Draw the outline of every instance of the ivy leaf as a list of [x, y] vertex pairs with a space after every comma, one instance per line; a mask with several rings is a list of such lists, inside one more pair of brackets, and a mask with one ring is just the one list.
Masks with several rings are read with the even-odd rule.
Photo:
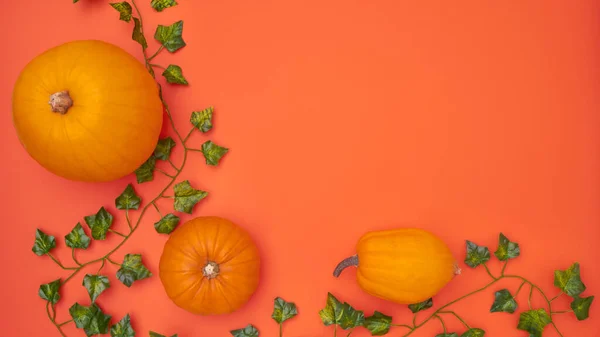
[[99, 295], [110, 287], [110, 282], [108, 278], [104, 276], [100, 275], [94, 275], [86, 274], [83, 280], [82, 284], [86, 289], [93, 304]]
[[110, 320], [112, 316], [104, 314], [101, 310], [96, 304], [92, 304], [91, 310], [92, 314], [92, 318], [89, 325], [83, 329], [88, 337], [93, 336], [100, 334], [104, 334], [108, 333], [108, 329]]
[[456, 333], [441, 333], [443, 334], [439, 334], [434, 337], [458, 337], [460, 336]]
[[277, 297], [274, 301], [274, 309], [272, 315], [272, 317], [277, 323], [281, 324], [286, 321], [292, 318], [298, 314], [296, 304], [291, 302], [286, 302], [283, 298]]
[[207, 196], [207, 192], [195, 189], [191, 186], [188, 180], [186, 180], [180, 183], [179, 183], [174, 186], [174, 209], [180, 212], [191, 214], [194, 207], [198, 202]]
[[142, 258], [141, 254], [126, 254], [123, 263], [118, 271], [116, 275], [119, 280], [125, 285], [129, 287], [136, 281], [143, 280], [141, 279], [149, 278], [153, 274], [142, 264]]
[[363, 311], [360, 311], [355, 309], [347, 303], [344, 303], [343, 308], [343, 313], [339, 325], [343, 330], [354, 328], [363, 325], [365, 319]]
[[178, 5], [178, 3], [174, 0], [152, 0], [151, 3], [152, 8], [161, 13], [164, 9]]
[[209, 140], [203, 143], [201, 151], [205, 158], [207, 164], [213, 166], [217, 166], [222, 157], [228, 152], [228, 148], [223, 147], [219, 146], [212, 142]]
[[142, 34], [141, 27], [141, 23], [139, 19], [134, 17], [133, 16], [134, 23], [134, 27], [132, 35], [132, 39], [137, 42], [142, 46], [144, 50], [148, 48], [147, 42], [144, 35]]
[[231, 334], [235, 337], [257, 337], [259, 336], [259, 332], [251, 323], [244, 328], [230, 331]]
[[539, 309], [535, 310], [531, 310], [527, 311], [521, 313], [517, 329], [526, 331], [530, 333], [530, 337], [542, 337], [542, 333], [545, 326], [551, 323], [551, 319], [544, 309]]
[[212, 123], [213, 111], [213, 106], [208, 108], [200, 111], [193, 112], [191, 116], [190, 121], [197, 129], [204, 133], [205, 133], [212, 129], [213, 125]]
[[180, 220], [181, 219], [177, 216], [171, 213], [169, 213], [163, 217], [157, 222], [153, 225], [158, 233], [165, 234], [170, 234], [175, 228], [178, 224]]
[[507, 289], [503, 289], [495, 292], [495, 299], [491, 307], [490, 312], [501, 312], [514, 313], [518, 307], [517, 303], [514, 298], [511, 294]]
[[154, 152], [154, 156], [156, 159], [163, 160], [168, 160], [170, 156], [172, 150], [175, 146], [176, 144], [174, 140], [170, 137], [165, 137], [167, 138], [160, 139], [158, 142]]
[[69, 312], [72, 317], [77, 328], [84, 328], [89, 325], [91, 319], [90, 308], [88, 307], [82, 306], [76, 302], [76, 303], [69, 308]]
[[388, 316], [377, 311], [375, 311], [373, 315], [369, 317], [365, 318], [363, 325], [366, 329], [370, 331], [373, 336], [381, 336], [387, 334], [391, 328], [392, 318], [391, 316]]
[[50, 252], [53, 248], [57, 247], [56, 246], [55, 236], [48, 235], [39, 229], [36, 229], [35, 241], [32, 250], [36, 255], [41, 256]]
[[409, 304], [408, 307], [411, 311], [412, 313], [416, 313], [430, 308], [433, 306], [433, 302], [432, 298], [430, 298], [422, 302], [414, 304]]
[[102, 206], [99, 211], [94, 215], [85, 216], [84, 219], [86, 223], [91, 230], [92, 237], [96, 240], [105, 240], [107, 232], [111, 226], [113, 221], [113, 216]]
[[481, 329], [477, 328], [471, 328], [461, 335], [461, 337], [482, 337], [485, 335], [485, 331]]
[[336, 299], [330, 292], [328, 295], [326, 303], [326, 307], [320, 311], [319, 310], [319, 315], [321, 319], [325, 326], [328, 326], [340, 323], [343, 313], [344, 305]]
[[587, 319], [589, 316], [589, 311], [592, 303], [594, 299], [594, 296], [588, 296], [590, 297], [582, 298], [576, 298], [572, 301], [571, 306], [572, 309], [575, 314], [577, 319], [580, 321]]
[[504, 261], [518, 257], [520, 254], [520, 249], [519, 244], [515, 242], [511, 242], [504, 234], [500, 233], [499, 236], [499, 242], [498, 247], [494, 254], [499, 260]]
[[170, 64], [163, 72], [162, 75], [164, 76], [168, 83], [175, 84], [189, 85], [188, 84], [188, 83], [184, 76], [183, 76], [181, 67], [174, 65]]
[[128, 184], [124, 191], [123, 191], [121, 195], [116, 198], [115, 201], [116, 208], [122, 210], [133, 209], [137, 210], [140, 207], [141, 199], [135, 192], [132, 184]]
[[109, 315], [105, 315], [99, 307], [95, 304], [93, 304], [89, 307], [82, 306], [77, 303], [70, 307], [69, 312], [75, 323], [77, 328], [82, 328], [88, 337], [93, 335], [104, 334], [108, 333], [108, 326], [111, 316]]
[[65, 236], [65, 241], [67, 246], [71, 248], [75, 248], [88, 249], [91, 239], [87, 236], [80, 223], [76, 223], [78, 224], [73, 228], [71, 232]]
[[179, 21], [169, 26], [158, 25], [157, 29], [156, 29], [154, 38], [164, 46], [168, 51], [172, 53], [186, 46], [186, 44], [182, 37], [183, 27], [183, 21]]
[[115, 3], [110, 3], [111, 6], [120, 13], [120, 20], [127, 22], [130, 22], [132, 18], [132, 7], [128, 2], [124, 1], [125, 2]]
[[129, 314], [126, 314], [119, 322], [111, 327], [110, 332], [111, 337], [135, 337], [135, 332], [131, 325], [130, 316]]
[[156, 163], [156, 158], [152, 155], [147, 161], [142, 164], [139, 168], [135, 170], [135, 173], [138, 184], [140, 184], [146, 182], [152, 181], [154, 177], [153, 174], [155, 169]]
[[480, 246], [468, 240], [467, 239], [466, 244], [467, 253], [464, 263], [473, 268], [474, 268], [486, 262], [490, 259], [490, 253], [488, 247]]
[[[151, 331], [150, 330], [149, 335], [151, 337], [167, 337], [167, 336]], [[174, 335], [170, 336], [172, 337], [178, 337], [178, 335], [176, 334]]]
[[554, 274], [554, 285], [561, 289], [565, 294], [572, 297], [576, 297], [583, 292], [587, 287], [582, 283], [580, 275], [580, 268], [579, 263], [575, 263], [564, 271], [556, 270]]
[[38, 295], [43, 299], [54, 304], [58, 302], [60, 298], [59, 290], [62, 280], [58, 279], [54, 281], [46, 284], [40, 285]]

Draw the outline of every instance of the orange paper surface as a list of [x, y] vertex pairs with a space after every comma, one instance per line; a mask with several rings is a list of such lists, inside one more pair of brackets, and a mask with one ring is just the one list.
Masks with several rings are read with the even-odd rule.
[[[325, 304], [327, 291], [372, 315], [374, 309], [393, 316], [396, 323], [409, 323], [412, 318], [408, 308], [368, 296], [357, 286], [352, 268], [335, 280], [331, 271], [340, 260], [354, 253], [355, 242], [367, 231], [413, 225], [433, 231], [448, 243], [464, 271], [433, 299], [438, 306], [482, 286], [489, 281], [484, 269], [471, 269], [462, 264], [466, 238], [495, 250], [499, 231], [521, 244], [522, 256], [509, 264], [508, 272], [526, 276], [554, 297], [553, 272], [579, 261], [587, 295], [600, 293], [600, 211], [600, 94], [600, 4], [596, 1], [340, 1], [180, 1], [180, 5], [156, 14], [147, 1], [139, 0], [152, 53], [158, 46], [152, 38], [156, 24], [168, 25], [183, 18], [186, 47], [173, 55], [163, 52], [155, 62], [180, 65], [191, 86], [165, 87], [165, 94], [181, 132], [188, 132], [190, 112], [215, 106], [215, 128], [207, 135], [194, 134], [191, 142], [199, 147], [206, 138], [232, 149], [217, 168], [207, 167], [200, 153], [193, 153], [182, 177], [210, 193], [193, 215], [222, 215], [249, 230], [262, 255], [261, 285], [249, 303], [236, 313], [220, 317], [198, 317], [178, 309], [166, 296], [158, 277], [158, 262], [166, 236], [154, 233], [158, 214], [148, 213], [140, 229], [114, 256], [118, 261], [125, 253], [140, 253], [155, 276], [127, 288], [115, 279], [116, 266], [107, 265], [102, 272], [111, 276], [112, 287], [97, 300], [115, 322], [129, 312], [138, 336], [147, 336], [149, 330], [182, 336], [228, 336], [229, 331], [253, 323], [265, 337], [277, 335], [278, 327], [270, 317], [275, 296], [297, 303], [300, 314], [284, 326], [285, 337], [333, 336], [333, 329], [322, 326], [317, 313]], [[70, 182], [48, 173], [30, 158], [19, 143], [11, 121], [11, 91], [20, 70], [36, 55], [58, 44], [77, 39], [99, 39], [119, 45], [141, 59], [140, 47], [130, 39], [132, 25], [118, 20], [118, 14], [103, 0], [82, 0], [74, 6], [69, 0], [11, 1], [2, 6], [3, 73], [0, 82], [2, 164], [0, 172], [3, 187], [1, 244], [2, 268], [0, 336], [60, 336], [45, 313], [45, 302], [36, 295], [40, 284], [69, 276], [49, 259], [31, 253], [36, 227], [58, 238], [57, 257], [70, 266], [70, 252], [62, 239], [76, 223], [103, 206], [117, 216], [116, 229], [126, 230], [123, 214], [114, 210], [114, 199], [135, 176], [102, 185]], [[495, 289], [517, 290], [518, 280], [505, 281], [452, 307], [473, 326], [485, 329], [489, 336], [527, 336], [516, 329], [518, 315], [488, 313]], [[565, 337], [594, 337], [600, 335], [600, 305], [593, 303], [590, 320], [579, 322], [569, 313], [554, 319]], [[63, 290], [56, 320], [66, 321], [71, 303], [90, 303], [81, 281], [85, 272], [95, 273], [98, 264], [85, 270]], [[113, 235], [78, 255], [82, 261], [97, 257], [115, 245], [120, 238]], [[167, 181], [159, 176], [155, 182], [136, 187], [147, 202]], [[442, 332], [439, 323], [433, 320], [412, 336], [427, 337]], [[567, 310], [570, 302], [563, 296], [554, 302], [555, 310]], [[458, 321], [448, 316], [448, 329], [459, 332], [464, 330]], [[63, 329], [68, 336], [85, 335], [70, 324]], [[519, 297], [520, 310], [527, 309], [527, 287]], [[531, 305], [539, 308], [545, 304], [536, 292]], [[395, 327], [389, 336], [402, 336], [407, 330]], [[489, 267], [498, 274], [501, 264], [492, 260]], [[543, 337], [559, 336], [550, 325]], [[171, 206], [167, 200], [159, 205], [166, 213]], [[175, 148], [174, 160], [181, 160], [181, 149]], [[352, 336], [368, 336], [363, 328]]]

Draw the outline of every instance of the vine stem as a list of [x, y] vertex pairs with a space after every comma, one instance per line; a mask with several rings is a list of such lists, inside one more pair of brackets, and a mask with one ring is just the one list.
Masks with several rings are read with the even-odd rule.
[[[551, 301], [540, 287], [524, 277], [517, 275], [508, 275], [502, 274], [497, 278], [492, 275], [491, 272], [487, 272], [493, 280], [485, 285], [458, 298], [440, 307], [424, 320], [420, 323], [416, 325], [416, 315], [414, 315], [413, 322], [414, 328], [401, 337], [406, 337], [411, 335], [421, 327], [431, 320], [431, 319], [439, 317], [439, 314], [444, 312], [446, 308], [464, 299], [483, 291], [487, 289], [501, 280], [506, 279], [520, 279], [522, 282], [517, 291], [517, 294], [525, 284], [529, 284], [531, 287], [531, 291], [536, 290], [542, 295], [548, 306], [548, 313], [551, 315], [558, 313], [552, 311], [552, 305]], [[554, 328], [560, 337], [564, 337], [554, 322], [552, 320], [551, 324]], [[486, 267], [488, 271], [490, 270]]]
[[47, 302], [46, 306], [46, 310], [48, 317], [53, 324], [57, 329], [61, 335], [61, 336], [66, 337], [67, 337], [60, 327], [65, 324], [69, 322], [67, 322], [63, 324], [60, 324], [60, 325], [56, 323], [54, 316], [55, 316], [55, 311], [52, 307], [54, 314], [51, 314], [50, 311], [51, 306], [51, 302]]
[[[176, 170], [176, 174], [167, 176], [170, 178], [168, 184], [150, 201], [141, 209], [139, 216], [132, 227], [127, 209], [125, 215], [131, 232], [126, 235], [119, 233], [114, 233], [124, 236], [120, 243], [100, 258], [94, 259], [81, 264], [77, 267], [66, 267], [59, 262], [54, 256], [48, 253], [47, 254], [58, 266], [65, 270], [72, 270], [72, 272], [60, 285], [64, 285], [76, 276], [81, 270], [90, 265], [100, 262], [102, 263], [98, 272], [104, 267], [106, 261], [119, 265], [119, 264], [111, 260], [110, 256], [120, 249], [138, 229], [149, 207], [153, 207], [156, 201], [163, 197], [165, 192], [173, 185], [183, 169], [186, 163], [188, 155], [188, 150], [185, 143], [194, 129], [192, 129], [186, 139], [182, 138], [176, 127], [168, 105], [165, 101], [162, 92], [162, 88], [158, 82], [159, 92], [159, 97], [164, 107], [173, 130], [179, 140], [183, 146], [183, 157], [180, 166]], [[50, 320], [62, 336], [66, 337], [61, 328], [63, 324], [69, 323], [70, 321], [58, 325], [50, 312], [50, 302], [47, 302], [47, 313]], [[131, 1], [140, 21], [140, 32], [144, 36], [143, 23], [143, 18], [135, 0]], [[142, 51], [147, 69], [151, 72], [150, 60], [147, 54], [146, 49], [142, 48]], [[162, 50], [162, 46], [157, 53]]]
[[443, 314], [450, 314], [454, 316], [468, 329], [470, 329], [470, 326], [454, 311], [441, 311], [438, 313]]

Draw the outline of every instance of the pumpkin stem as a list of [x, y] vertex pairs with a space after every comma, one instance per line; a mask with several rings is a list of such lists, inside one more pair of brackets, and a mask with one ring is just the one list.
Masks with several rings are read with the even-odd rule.
[[217, 277], [220, 271], [219, 266], [216, 262], [210, 261], [208, 261], [206, 265], [203, 267], [202, 271], [204, 276], [209, 279], [212, 279]]
[[340, 262], [336, 267], [333, 273], [334, 277], [339, 277], [343, 270], [346, 268], [351, 266], [358, 267], [359, 263], [359, 259], [357, 254], [347, 258]]
[[70, 96], [68, 91], [65, 90], [52, 94], [48, 103], [51, 105], [52, 111], [61, 114], [66, 114], [69, 108], [73, 105], [73, 101]]

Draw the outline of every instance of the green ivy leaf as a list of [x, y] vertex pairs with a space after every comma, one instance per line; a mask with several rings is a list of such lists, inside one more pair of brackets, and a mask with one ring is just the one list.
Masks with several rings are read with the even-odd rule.
[[152, 181], [154, 177], [153, 174], [155, 169], [156, 163], [156, 158], [152, 155], [147, 161], [142, 164], [139, 168], [135, 170], [135, 173], [138, 184], [140, 184], [146, 182]]
[[163, 45], [168, 51], [172, 53], [186, 46], [186, 44], [182, 37], [183, 27], [183, 21], [179, 21], [169, 26], [158, 25], [155, 34], [155, 39]]
[[62, 280], [58, 279], [54, 281], [46, 284], [40, 285], [38, 293], [41, 298], [53, 304], [55, 304], [59, 301], [60, 297], [59, 290]]
[[365, 318], [363, 325], [366, 329], [370, 331], [372, 336], [380, 336], [385, 335], [390, 331], [392, 321], [392, 317], [381, 313], [376, 310], [373, 315], [369, 317]]
[[161, 13], [164, 9], [176, 6], [178, 3], [174, 0], [152, 0], [151, 3], [152, 8]]
[[172, 150], [175, 146], [176, 144], [174, 140], [170, 137], [165, 137], [167, 138], [160, 139], [158, 142], [154, 152], [154, 156], [156, 159], [163, 160], [168, 160], [170, 156]]
[[499, 260], [504, 261], [518, 257], [520, 254], [520, 249], [519, 244], [515, 242], [511, 242], [504, 234], [500, 233], [499, 236], [499, 242], [498, 247], [494, 254]]
[[343, 313], [343, 304], [337, 300], [338, 299], [329, 292], [326, 303], [326, 307], [320, 311], [319, 310], [319, 315], [321, 319], [325, 326], [328, 326], [340, 323]]
[[580, 268], [579, 263], [575, 263], [564, 271], [556, 270], [554, 274], [554, 285], [561, 289], [565, 294], [572, 297], [576, 297], [584, 291], [586, 287], [582, 282], [580, 275]]
[[466, 242], [466, 248], [467, 252], [466, 257], [464, 263], [473, 268], [474, 268], [486, 262], [490, 259], [490, 253], [488, 247], [480, 246], [468, 240]]
[[[149, 333], [150, 337], [167, 337], [167, 336], [151, 331]], [[178, 335], [176, 334], [174, 335], [170, 336], [172, 337], [178, 337]]]
[[77, 328], [83, 328], [89, 325], [91, 320], [90, 309], [89, 307], [82, 306], [76, 303], [69, 308], [69, 312], [74, 321]]
[[170, 234], [175, 228], [178, 224], [180, 220], [181, 219], [177, 216], [171, 213], [169, 213], [163, 217], [157, 222], [153, 225], [158, 233], [165, 234]]
[[205, 133], [212, 129], [213, 125], [212, 123], [213, 111], [213, 106], [208, 108], [200, 111], [193, 112], [191, 116], [190, 121], [197, 129], [204, 133]]
[[244, 328], [230, 331], [231, 334], [235, 337], [257, 337], [259, 336], [259, 332], [251, 323]]
[[36, 229], [35, 241], [32, 250], [36, 255], [41, 256], [50, 252], [56, 245], [55, 237], [50, 235], [45, 234], [44, 232], [39, 229]]
[[443, 334], [439, 334], [434, 337], [458, 337], [460, 336], [456, 333], [441, 333]]
[[100, 334], [106, 334], [108, 331], [108, 325], [111, 318], [111, 315], [105, 315], [99, 307], [95, 304], [93, 304], [89, 307], [82, 306], [76, 303], [68, 310], [75, 323], [77, 328], [83, 329], [88, 337]]
[[111, 327], [110, 332], [111, 337], [135, 337], [135, 332], [131, 325], [130, 315], [126, 314], [119, 322]]
[[490, 312], [501, 312], [514, 313], [518, 307], [517, 303], [514, 298], [511, 294], [507, 289], [503, 289], [495, 292], [495, 299], [491, 307]]
[[115, 200], [116, 208], [121, 210], [134, 209], [136, 210], [140, 208], [141, 198], [136, 194], [132, 184], [128, 184], [124, 191]]
[[430, 308], [433, 306], [433, 302], [432, 298], [430, 298], [422, 302], [414, 304], [409, 304], [408, 307], [411, 311], [412, 313], [416, 313]]
[[207, 196], [207, 192], [195, 189], [191, 186], [188, 180], [186, 180], [180, 183], [179, 183], [174, 186], [174, 209], [180, 212], [191, 214], [194, 207], [199, 201], [203, 199]]
[[212, 142], [209, 140], [203, 143], [201, 151], [205, 158], [207, 164], [213, 166], [217, 166], [222, 157], [228, 152], [228, 148], [223, 147], [219, 146]]
[[78, 224], [73, 228], [71, 232], [65, 236], [65, 241], [67, 246], [71, 248], [75, 248], [86, 249], [89, 247], [91, 240], [86, 234], [83, 228], [80, 223], [76, 223]]
[[125, 2], [115, 3], [110, 3], [111, 6], [120, 13], [120, 20], [127, 22], [130, 22], [132, 18], [132, 7], [128, 2], [124, 1]]
[[141, 27], [141, 23], [139, 19], [134, 17], [133, 16], [134, 23], [134, 27], [132, 35], [132, 39], [140, 44], [144, 50], [148, 48], [147, 42], [144, 35], [142, 34]]
[[578, 320], [581, 321], [587, 319], [589, 316], [589, 311], [592, 303], [594, 299], [594, 296], [588, 296], [590, 297], [580, 298], [576, 298], [572, 301], [571, 306], [572, 309]]
[[170, 64], [163, 72], [162, 75], [164, 76], [168, 83], [175, 84], [189, 85], [188, 84], [188, 83], [184, 76], [183, 76], [181, 67], [174, 65]]
[[286, 302], [283, 298], [277, 297], [274, 301], [274, 309], [272, 315], [272, 317], [277, 323], [281, 324], [286, 321], [292, 318], [298, 314], [296, 304], [291, 302]]
[[85, 216], [84, 219], [86, 223], [91, 230], [92, 237], [96, 240], [105, 240], [107, 232], [111, 226], [113, 221], [113, 216], [102, 206], [99, 211], [94, 215]]
[[110, 288], [110, 282], [108, 278], [104, 276], [100, 275], [96, 275], [86, 274], [83, 280], [82, 284], [86, 289], [93, 304], [95, 302], [99, 295], [109, 288]]
[[341, 318], [339, 322], [339, 326], [344, 330], [346, 330], [361, 326], [364, 324], [365, 319], [363, 311], [360, 311], [355, 309], [347, 303], [343, 304], [342, 314]]
[[142, 264], [142, 258], [141, 254], [126, 254], [123, 263], [118, 271], [116, 275], [119, 280], [125, 285], [129, 287], [136, 281], [143, 280], [141, 279], [149, 278], [153, 274]]
[[485, 331], [481, 329], [477, 328], [471, 328], [461, 335], [461, 337], [482, 337], [485, 335]]
[[517, 329], [526, 331], [530, 333], [530, 337], [542, 337], [542, 333], [545, 326], [551, 323], [551, 318], [544, 309], [539, 309], [535, 310], [531, 310], [527, 311], [521, 313]]

